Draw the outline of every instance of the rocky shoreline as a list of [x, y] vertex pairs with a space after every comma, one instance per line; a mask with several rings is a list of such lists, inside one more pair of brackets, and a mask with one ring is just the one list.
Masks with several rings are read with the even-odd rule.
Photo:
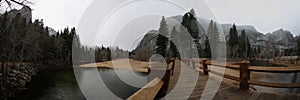
[[31, 77], [35, 75], [41, 70], [45, 68], [40, 65], [36, 64], [23, 64], [18, 67], [19, 68], [12, 67], [10, 67], [15, 69], [12, 69], [6, 73], [1, 73], [0, 71], [0, 94], [0, 99], [6, 99], [14, 97], [15, 95], [21, 91], [26, 89], [26, 84], [30, 82], [31, 81]]

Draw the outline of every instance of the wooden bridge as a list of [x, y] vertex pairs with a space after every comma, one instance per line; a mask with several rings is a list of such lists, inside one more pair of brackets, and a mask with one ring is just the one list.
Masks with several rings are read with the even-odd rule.
[[[164, 96], [168, 93], [166, 99], [197, 99], [204, 98], [202, 99], [229, 100], [233, 99], [242, 100], [280, 100], [284, 99], [289, 100], [300, 100], [300, 94], [280, 94], [263, 92], [255, 90], [251, 85], [255, 85], [268, 87], [283, 88], [300, 88], [300, 83], [277, 83], [261, 82], [250, 78], [251, 72], [258, 72], [281, 73], [291, 73], [300, 72], [300, 67], [272, 67], [250, 66], [249, 62], [245, 61], [241, 62], [229, 63], [215, 62], [204, 60], [200, 60], [182, 59], [175, 61], [168, 66], [166, 75], [162, 79], [156, 87], [157, 87], [161, 88], [159, 92], [152, 92], [154, 93], [158, 93], [155, 98], [159, 98]], [[238, 76], [228, 74], [224, 74], [219, 71], [212, 70], [212, 68], [222, 68], [236, 70], [238, 75]], [[134, 97], [142, 97], [149, 94], [145, 93], [141, 95], [137, 93], [131, 97], [131, 99]], [[190, 95], [186, 95], [188, 88], [194, 88]], [[194, 87], [190, 87], [189, 84], [191, 84], [192, 80], [196, 80], [196, 83]], [[187, 77], [181, 77], [180, 83], [179, 80], [181, 74], [183, 74]], [[174, 89], [175, 86], [181, 86], [181, 87]], [[142, 98], [145, 99], [153, 99], [154, 97], [149, 98]], [[186, 71], [181, 71], [183, 67]], [[220, 77], [224, 77], [223, 82]], [[208, 80], [211, 82], [207, 85]], [[160, 81], [155, 79], [154, 81]], [[229, 79], [231, 81], [225, 81]], [[234, 84], [235, 81], [238, 84]], [[153, 88], [155, 89], [158, 91], [157, 88]], [[179, 63], [183, 62], [183, 64]], [[163, 83], [163, 85], [159, 84]], [[197, 76], [193, 75], [199, 75]]]

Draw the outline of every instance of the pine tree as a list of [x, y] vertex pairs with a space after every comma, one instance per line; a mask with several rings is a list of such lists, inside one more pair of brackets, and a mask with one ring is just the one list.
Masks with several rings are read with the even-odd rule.
[[213, 26], [213, 33], [212, 40], [214, 40], [215, 44], [218, 44], [220, 41], [220, 36], [219, 32], [216, 21]]
[[[219, 34], [220, 36], [219, 31], [217, 25], [217, 23], [212, 21], [212, 19], [209, 24], [208, 30], [207, 33], [208, 38], [211, 45], [212, 50], [217, 50], [219, 46], [218, 46], [220, 43], [220, 39]], [[217, 56], [218, 51], [217, 53], [217, 51], [213, 51], [212, 54], [212, 55]]]
[[252, 53], [253, 53], [252, 49], [253, 50], [251, 47], [251, 44], [249, 38], [247, 36], [246, 41], [246, 49], [247, 57], [250, 58]]
[[168, 33], [168, 29], [166, 21], [164, 17], [162, 17], [162, 19], [160, 23], [159, 34], [157, 38], [157, 39], [156, 43], [157, 47], [155, 50], [157, 54], [159, 54], [164, 57], [168, 56], [167, 55], [167, 50], [166, 52], [169, 40], [168, 37], [169, 36]]
[[204, 51], [206, 59], [207, 58], [211, 58], [211, 49], [209, 40], [207, 36], [206, 35], [205, 46]]
[[246, 37], [247, 39], [246, 35], [245, 30], [242, 30], [241, 35], [239, 37], [239, 43], [238, 41], [239, 45], [238, 43], [239, 48], [239, 52], [238, 50], [240, 58], [245, 58], [246, 56], [246, 51], [245, 53], [246, 49], [246, 45], [247, 47], [246, 40], [247, 42]]
[[168, 51], [171, 51], [172, 57], [179, 57], [179, 53], [177, 48], [175, 44], [175, 43], [179, 43], [179, 40], [178, 42], [180, 35], [178, 31], [177, 31], [175, 26], [174, 26], [171, 33], [170, 40], [170, 50]]
[[206, 34], [208, 38], [211, 38], [213, 34], [214, 30], [214, 24], [213, 20], [211, 20], [208, 27], [207, 34]]
[[188, 27], [189, 23], [189, 13], [185, 13], [182, 19], [181, 25], [186, 28]]
[[[196, 46], [197, 51], [198, 49], [199, 56], [201, 56], [202, 52], [203, 51], [199, 42], [200, 37], [199, 36], [200, 32], [199, 34], [199, 29], [198, 22], [196, 16], [193, 15], [196, 15], [194, 10], [192, 9], [190, 12], [186, 13], [183, 17], [182, 23], [181, 23], [184, 28], [186, 28], [186, 29], [192, 37], [194, 42]], [[192, 44], [189, 40], [190, 43], [186, 43], [189, 44], [189, 48], [188, 52], [190, 52], [189, 58], [192, 58], [193, 55], [191, 55], [196, 53], [192, 52]]]
[[190, 12], [193, 16], [196, 16], [196, 13], [194, 9], [191, 9]]
[[237, 52], [238, 40], [238, 33], [235, 25], [234, 23], [232, 28], [230, 28], [229, 38], [228, 42], [229, 48], [228, 53], [230, 57], [231, 58], [235, 58], [236, 56], [235, 52], [236, 53]]

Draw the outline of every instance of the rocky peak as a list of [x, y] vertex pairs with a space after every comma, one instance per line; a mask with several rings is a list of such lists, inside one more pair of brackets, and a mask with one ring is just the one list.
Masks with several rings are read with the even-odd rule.
[[48, 27], [49, 34], [52, 35], [56, 35], [57, 32], [52, 28], [50, 27]]
[[139, 44], [136, 48], [135, 50], [137, 51], [140, 50], [150, 50], [150, 51], [155, 49], [156, 45], [156, 39], [158, 35], [158, 31], [156, 30], [150, 30], [143, 38]]
[[290, 46], [294, 45], [295, 41], [294, 37], [293, 36], [290, 31], [282, 29], [278, 29], [280, 30], [277, 30], [271, 33], [266, 34], [266, 39], [267, 37], [268, 41], [278, 44], [285, 45], [292, 45]]
[[27, 23], [28, 22], [32, 20], [32, 9], [28, 6], [24, 6], [20, 9], [14, 9], [8, 12], [8, 14], [9, 18], [13, 18], [19, 13], [20, 13], [22, 17], [26, 18]]

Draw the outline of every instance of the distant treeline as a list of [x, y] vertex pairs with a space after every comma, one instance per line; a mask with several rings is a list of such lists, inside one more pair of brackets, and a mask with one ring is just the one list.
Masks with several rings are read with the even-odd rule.
[[109, 61], [113, 59], [125, 59], [129, 58], [131, 53], [128, 51], [121, 49], [118, 47], [107, 47], [101, 46], [103, 47], [96, 47], [95, 50], [95, 60], [98, 62], [105, 61]]
[[4, 13], [0, 18], [0, 54], [1, 54], [0, 58], [1, 64], [9, 63], [12, 64], [27, 63], [31, 63], [51, 65], [67, 65], [72, 64], [72, 52], [74, 52], [74, 59], [79, 59], [83, 61], [81, 62], [87, 61], [91, 61], [94, 59], [97, 61], [108, 61], [112, 59], [127, 58], [129, 57], [129, 52], [121, 49], [117, 47], [94, 47], [90, 48], [86, 46], [81, 45], [79, 37], [76, 33], [76, 28], [70, 28], [72, 29], [67, 28], [54, 34], [49, 34], [49, 28], [44, 26], [42, 20], [38, 20], [26, 22], [26, 19], [19, 14], [18, 14], [13, 18], [8, 18], [8, 13]]

